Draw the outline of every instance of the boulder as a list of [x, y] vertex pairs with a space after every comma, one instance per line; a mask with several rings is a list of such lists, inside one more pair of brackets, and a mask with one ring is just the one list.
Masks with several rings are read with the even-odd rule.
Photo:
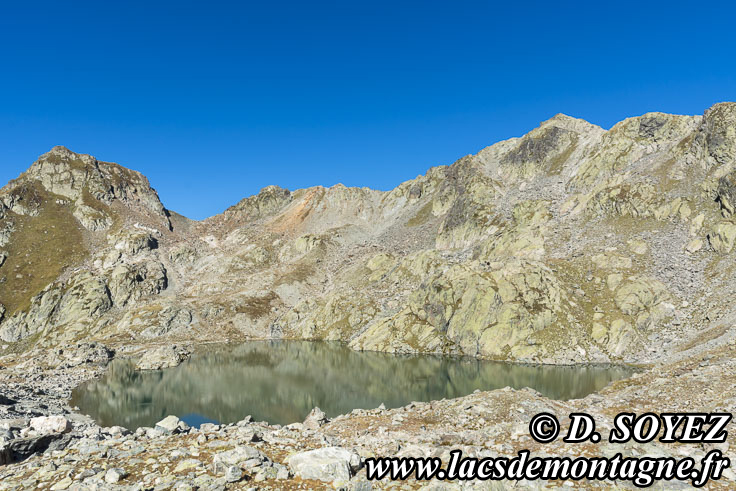
[[50, 448], [55, 449], [63, 449], [68, 442], [68, 437], [58, 433], [51, 433], [43, 435], [24, 438], [18, 438], [0, 446], [0, 464], [5, 463], [19, 462], [24, 460], [32, 455], [43, 452]]
[[179, 433], [183, 433], [189, 430], [190, 426], [175, 416], [170, 415], [165, 418], [157, 423], [156, 424], [154, 430], [167, 434]]
[[110, 436], [115, 437], [125, 436], [131, 434], [131, 431], [124, 427], [120, 426], [113, 426], [111, 427], [102, 428], [101, 431], [103, 433]]
[[12, 399], [7, 397], [1, 393], [0, 394], [0, 405], [11, 405], [16, 403], [16, 401]]
[[[230, 450], [216, 454], [213, 459], [213, 469], [216, 474], [226, 474], [231, 466], [237, 466], [240, 468], [252, 468], [260, 466], [263, 463], [268, 461], [268, 458], [257, 449], [249, 446], [238, 446]], [[230, 475], [234, 474], [231, 470]]]
[[591, 257], [592, 262], [599, 268], [604, 269], [612, 269], [616, 270], [621, 269], [630, 269], [632, 266], [632, 259], [629, 257], [612, 254], [598, 254]]
[[701, 250], [703, 246], [703, 241], [699, 238], [695, 238], [688, 243], [685, 249], [687, 252], [693, 254]]
[[187, 349], [175, 345], [173, 346], [162, 346], [152, 350], [146, 351], [139, 361], [136, 366], [136, 370], [155, 370], [177, 366], [188, 357], [190, 353]]
[[33, 418], [30, 421], [30, 429], [38, 435], [55, 434], [53, 433], [60, 434], [69, 432], [72, 428], [71, 422], [62, 416], [43, 416], [39, 417]]
[[360, 467], [360, 457], [349, 450], [339, 447], [325, 447], [318, 449], [299, 453], [291, 455], [287, 461], [290, 470], [296, 475], [304, 479], [313, 479], [325, 482], [347, 482], [350, 478]]
[[631, 315], [636, 315], [644, 311], [650, 310], [663, 301], [669, 299], [669, 295], [664, 284], [655, 279], [641, 276], [634, 276], [629, 278], [617, 288], [614, 297], [615, 304], [624, 314]]
[[120, 468], [112, 468], [107, 470], [104, 477], [106, 483], [110, 484], [114, 484], [127, 477], [128, 473], [124, 469]]
[[716, 252], [723, 253], [729, 253], [733, 248], [736, 241], [736, 224], [729, 221], [721, 221], [714, 226], [708, 237], [710, 244]]
[[228, 466], [225, 471], [225, 478], [226, 482], [231, 483], [240, 481], [242, 478], [242, 470], [237, 466]]
[[178, 431], [181, 422], [179, 418], [172, 415], [170, 415], [165, 418], [157, 423], [156, 422], [155, 428], [166, 433], [173, 433]]
[[174, 469], [173, 473], [188, 472], [198, 468], [202, 466], [201, 460], [193, 459], [185, 459], [180, 461]]
[[315, 407], [309, 414], [305, 420], [303, 424], [303, 428], [310, 430], [315, 430], [329, 422], [329, 420], [326, 415], [319, 407]]

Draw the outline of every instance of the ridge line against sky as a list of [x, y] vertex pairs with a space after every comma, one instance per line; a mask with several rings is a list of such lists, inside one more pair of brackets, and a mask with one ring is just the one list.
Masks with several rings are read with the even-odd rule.
[[736, 99], [736, 64], [730, 62], [736, 47], [731, 25], [736, 6], [726, 2], [698, 5], [673, 2], [620, 2], [615, 9], [582, 2], [559, 4], [532, 2], [517, 6], [490, 2], [370, 2], [262, 3], [196, 2], [57, 3], [41, 1], [32, 5], [12, 4], [0, 5], [0, 143], [0, 185], [19, 175], [40, 155], [57, 144], [135, 169], [147, 176], [167, 207], [197, 220], [214, 215], [270, 184], [292, 189], [335, 183], [384, 190], [502, 140], [523, 135], [559, 112], [608, 128], [620, 120], [650, 112], [699, 115], [714, 103]]
[[[296, 190], [320, 186], [328, 188], [338, 185], [344, 185], [348, 187], [365, 188], [385, 192], [391, 191], [400, 185], [421, 175], [425, 175], [430, 168], [436, 165], [450, 165], [467, 155], [474, 155], [483, 149], [509, 139], [520, 138], [539, 126], [539, 124], [527, 131], [523, 134], [509, 137], [493, 142], [467, 154], [459, 155], [450, 162], [436, 164], [429, 166], [418, 174], [407, 178], [393, 184], [384, 189], [375, 188], [367, 185], [355, 184], [348, 185], [341, 182], [336, 182], [329, 184], [323, 184], [319, 183], [294, 188], [285, 188], [292, 192]], [[276, 183], [268, 183], [263, 185], [256, 191], [251, 194], [244, 195], [221, 210], [205, 217], [197, 218], [195, 220], [203, 220], [222, 213], [228, 208], [236, 204], [243, 199], [256, 195], [265, 187], [273, 185], [284, 188], [286, 187]], [[92, 155], [99, 161], [117, 164], [127, 168], [141, 172], [144, 176], [148, 177], [145, 172], [141, 171], [134, 166], [108, 159], [102, 158]], [[169, 207], [162, 197], [161, 202], [167, 210], [182, 214], [177, 210]], [[79, 154], [86, 154], [87, 152], [80, 151], [61, 145], [73, 152]], [[563, 115], [582, 120], [600, 127], [601, 126], [581, 118], [577, 118], [563, 113], [558, 113]], [[608, 127], [602, 127], [603, 129], [607, 131], [620, 122], [625, 120], [621, 120]], [[158, 191], [155, 183], [151, 181], [151, 187]], [[665, 113], [662, 111], [649, 111], [652, 113]], [[18, 173], [19, 174], [27, 169], [29, 164]], [[700, 116], [698, 115], [690, 115], [678, 114], [682, 116]], [[541, 121], [540, 124], [545, 122], [552, 118], [547, 118], [547, 120]], [[718, 101], [721, 102], [733, 102], [731, 101]], [[631, 117], [642, 116], [636, 115]]]

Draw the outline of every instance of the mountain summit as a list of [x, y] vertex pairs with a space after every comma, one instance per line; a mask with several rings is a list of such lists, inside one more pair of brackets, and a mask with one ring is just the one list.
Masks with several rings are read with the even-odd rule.
[[340, 340], [359, 350], [465, 354], [496, 359], [544, 363], [603, 362], [645, 362], [674, 353], [685, 343], [696, 342], [719, 318], [733, 309], [736, 190], [736, 103], [719, 103], [700, 117], [651, 113], [624, 120], [608, 130], [559, 113], [523, 137], [503, 141], [384, 192], [338, 185], [291, 191], [271, 185], [216, 216], [195, 223], [166, 210], [144, 175], [58, 146], [39, 158], [26, 172], [0, 190], [0, 336], [10, 351], [90, 338], [131, 344], [143, 340], [231, 340], [249, 338], [290, 338]]

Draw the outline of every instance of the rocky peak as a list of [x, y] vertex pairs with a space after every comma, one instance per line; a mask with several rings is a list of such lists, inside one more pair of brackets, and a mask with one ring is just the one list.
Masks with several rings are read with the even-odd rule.
[[[121, 203], [136, 213], [152, 217], [155, 223], [162, 223], [165, 228], [172, 229], [167, 213], [155, 190], [151, 187], [147, 178], [137, 171], [131, 170], [114, 163], [103, 162], [90, 155], [76, 153], [63, 146], [55, 146], [32, 164], [28, 170], [1, 190], [4, 201], [12, 203], [22, 203], [30, 187], [40, 191], [56, 195], [56, 199], [65, 198], [70, 202], [75, 215], [88, 230], [106, 229], [111, 223], [110, 211], [106, 209], [115, 202]], [[35, 214], [37, 209], [26, 210], [18, 205], [14, 211], [24, 214]]]
[[569, 116], [562, 113], [559, 113], [548, 120], [541, 123], [539, 128], [554, 127], [582, 134], [590, 133], [599, 134], [606, 132], [602, 128], [583, 119]]
[[724, 102], [716, 104], [707, 110], [704, 115], [703, 122], [705, 133], [705, 140], [710, 156], [719, 164], [736, 164], [736, 103], [732, 102]]
[[700, 116], [689, 116], [669, 114], [657, 112], [652, 112], [639, 116], [625, 119], [612, 127], [606, 134], [606, 138], [611, 140], [624, 139], [643, 144], [670, 141], [678, 141], [694, 131], [701, 120]]
[[[8, 258], [0, 273], [8, 279], [0, 288], [0, 300], [7, 308], [5, 326], [38, 326], [33, 312], [49, 312], [87, 297], [86, 307], [47, 322], [48, 331], [77, 337], [75, 314], [104, 313], [88, 327], [101, 338], [123, 331], [115, 322], [161, 334], [204, 320], [203, 337], [230, 330], [236, 335], [341, 339], [364, 349], [459, 352], [528, 361], [648, 359], [648, 349], [665, 338], [648, 338], [649, 332], [675, 337], [686, 316], [699, 319], [705, 308], [677, 307], [703, 293], [703, 267], [717, 264], [724, 276], [711, 282], [724, 292], [734, 289], [729, 254], [736, 246], [734, 163], [736, 104], [714, 105], [703, 117], [649, 113], [623, 121], [607, 131], [583, 120], [558, 113], [523, 137], [502, 141], [447, 166], [436, 167], [388, 192], [339, 185], [295, 190], [270, 185], [220, 214], [191, 226], [186, 233], [157, 235], [143, 219], [137, 233], [123, 237], [118, 226], [106, 228], [107, 243], [98, 234], [88, 250], [55, 254], [54, 267], [40, 273], [37, 267], [70, 241], [68, 231], [83, 223], [88, 230], [102, 220], [81, 205], [106, 204], [102, 211], [137, 225], [136, 203], [157, 197], [141, 174], [58, 147], [46, 154], [19, 180], [46, 194], [47, 202], [69, 202], [35, 216], [14, 216], [19, 202], [0, 200], [16, 231], [5, 231]], [[65, 282], [55, 295], [40, 293], [63, 272]], [[15, 328], [8, 337], [30, 337], [34, 330]], [[30, 283], [28, 278], [39, 278], [24, 295], [10, 295]], [[78, 244], [92, 235], [80, 230]], [[83, 209], [72, 217], [67, 208]]]
[[258, 217], [272, 213], [291, 200], [291, 192], [287, 189], [272, 185], [262, 188], [257, 195], [251, 196], [243, 199], [235, 205], [229, 208], [225, 212], [231, 212], [242, 213], [251, 217]]
[[91, 155], [75, 153], [62, 146], [57, 146], [43, 155], [31, 167], [27, 173], [40, 180], [49, 191], [75, 199], [86, 188], [96, 198], [108, 202], [117, 198], [123, 201], [139, 201], [153, 211], [161, 212], [163, 208], [156, 192], [151, 187], [147, 178], [140, 173], [113, 163], [99, 161]]

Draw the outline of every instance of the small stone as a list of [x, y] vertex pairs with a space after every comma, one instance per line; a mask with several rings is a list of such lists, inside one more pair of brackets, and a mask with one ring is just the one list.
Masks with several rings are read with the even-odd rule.
[[101, 429], [103, 433], [116, 437], [128, 435], [131, 433], [128, 429], [120, 426], [114, 426], [110, 427]]
[[194, 459], [187, 459], [180, 462], [174, 469], [174, 473], [177, 473], [191, 470], [201, 466], [201, 461]]
[[71, 478], [69, 477], [65, 477], [65, 478], [59, 481], [52, 486], [50, 488], [51, 491], [64, 490], [65, 490], [71, 486], [73, 482]]
[[180, 418], [170, 415], [165, 418], [157, 423], [156, 424], [155, 428], [168, 434], [170, 434], [178, 431], [180, 422]]
[[225, 480], [230, 483], [239, 482], [242, 478], [242, 473], [241, 469], [237, 466], [233, 465], [234, 466], [228, 466], [225, 470]]
[[315, 407], [309, 414], [305, 420], [303, 424], [303, 428], [310, 430], [315, 430], [329, 422], [329, 420], [326, 415], [319, 407]]
[[356, 460], [352, 452], [340, 447], [326, 447], [324, 448], [294, 454], [288, 458], [288, 464], [292, 472], [304, 479], [313, 479], [325, 482], [344, 481], [349, 481], [351, 473], [351, 463], [359, 462], [359, 456]]
[[107, 470], [104, 477], [106, 483], [111, 484], [116, 483], [125, 478], [128, 474], [124, 469], [120, 468], [112, 468]]
[[259, 451], [253, 447], [243, 446], [238, 446], [231, 450], [216, 454], [213, 459], [213, 469], [216, 474], [223, 474], [229, 466], [238, 465], [248, 468], [254, 468], [260, 465], [269, 459]]
[[145, 434], [147, 438], [152, 439], [158, 438], [166, 434], [166, 431], [162, 428], [147, 428]]
[[704, 244], [702, 240], [698, 238], [691, 240], [686, 247], [686, 251], [689, 253], [695, 253], [701, 250]]
[[16, 401], [3, 395], [4, 394], [0, 394], [0, 405], [12, 405], [16, 403]]
[[277, 470], [276, 477], [274, 477], [278, 480], [283, 480], [287, 479], [291, 476], [287, 467], [280, 464], [274, 464], [273, 468]]

